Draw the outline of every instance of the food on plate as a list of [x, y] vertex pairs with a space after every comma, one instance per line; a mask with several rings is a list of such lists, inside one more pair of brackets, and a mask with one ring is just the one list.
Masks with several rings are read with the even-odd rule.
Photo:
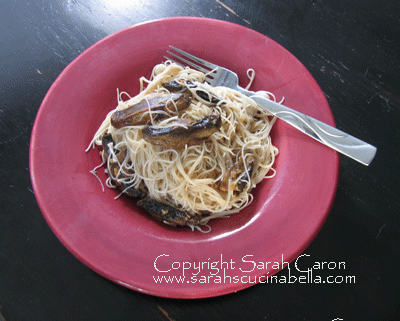
[[189, 224], [194, 225], [198, 225], [201, 220], [201, 215], [189, 213], [189, 212], [181, 210], [175, 207], [159, 201], [155, 200], [150, 197], [146, 197], [138, 201], [138, 205], [142, 207], [152, 216], [158, 220], [162, 221], [174, 226], [178, 225], [183, 226]]
[[173, 115], [174, 112], [187, 108], [191, 102], [191, 97], [190, 93], [177, 93], [169, 95], [161, 94], [150, 94], [139, 102], [125, 109], [115, 111], [111, 116], [111, 125], [115, 128], [121, 128], [126, 126], [145, 125], [150, 122], [150, 113], [148, 112], [149, 108], [153, 111], [157, 111], [161, 110], [169, 114]]
[[154, 67], [150, 80], [140, 78], [140, 93], [132, 98], [125, 92], [118, 93], [118, 106], [108, 114], [94, 136], [91, 146], [100, 145], [102, 160], [108, 177], [106, 181], [107, 187], [120, 189], [120, 193], [138, 199], [137, 204], [156, 219], [173, 226], [186, 226], [204, 231], [203, 227], [212, 219], [232, 215], [249, 205], [253, 198], [251, 191], [261, 180], [274, 176], [275, 172], [273, 166], [278, 150], [271, 142], [270, 132], [276, 119], [249, 98], [234, 90], [224, 87], [213, 87], [205, 82], [205, 74], [167, 61]]
[[162, 127], [149, 125], [142, 130], [143, 139], [151, 144], [163, 146], [168, 149], [181, 150], [187, 146], [200, 145], [202, 141], [209, 139], [212, 134], [218, 131], [221, 126], [221, 116], [210, 114], [198, 121], [192, 122], [186, 119], [180, 119], [171, 123], [171, 126]]

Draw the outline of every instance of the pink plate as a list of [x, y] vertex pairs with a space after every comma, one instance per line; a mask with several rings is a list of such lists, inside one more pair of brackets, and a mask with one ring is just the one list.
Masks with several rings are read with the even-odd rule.
[[[118, 89], [134, 95], [139, 92], [139, 77], [149, 77], [153, 66], [162, 61], [168, 47], [172, 45], [236, 71], [242, 84], [247, 84], [246, 69], [253, 68], [257, 74], [252, 90], [267, 90], [273, 92], [279, 101], [284, 95], [286, 105], [334, 126], [334, 119], [325, 97], [315, 80], [302, 64], [284, 48], [264, 35], [242, 26], [222, 21], [199, 18], [169, 18], [138, 25], [116, 32], [93, 45], [73, 61], [60, 75], [51, 87], [42, 103], [33, 127], [30, 150], [30, 167], [32, 183], [38, 203], [47, 222], [61, 242], [82, 262], [101, 275], [119, 284], [147, 294], [175, 298], [198, 298], [218, 296], [237, 291], [266, 280], [285, 266], [297, 258], [317, 235], [329, 213], [337, 186], [339, 166], [339, 157], [337, 153], [280, 121], [276, 123], [272, 134], [273, 142], [280, 150], [275, 166], [277, 173], [275, 177], [261, 182], [254, 191], [254, 201], [248, 208], [230, 218], [211, 221], [212, 231], [207, 234], [185, 228], [174, 228], [158, 222], [138, 208], [134, 201], [124, 197], [114, 200], [117, 191], [108, 189], [102, 192], [100, 182], [89, 172], [101, 162], [98, 150], [85, 151], [98, 127], [108, 112], [116, 107]], [[102, 170], [100, 176], [104, 181]]]

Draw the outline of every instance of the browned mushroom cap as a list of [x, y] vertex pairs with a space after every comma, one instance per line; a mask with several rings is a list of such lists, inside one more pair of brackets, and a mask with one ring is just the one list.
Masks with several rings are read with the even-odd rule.
[[188, 124], [184, 127], [182, 126], [182, 122], [178, 121], [175, 125], [168, 127], [159, 127], [149, 126], [143, 129], [142, 132], [143, 138], [148, 142], [155, 145], [160, 145], [169, 149], [180, 150], [185, 148], [185, 144], [189, 146], [201, 143], [202, 141], [207, 139], [221, 127], [221, 116], [212, 114], [206, 116], [198, 122]]
[[[233, 187], [234, 192], [239, 193], [243, 192], [249, 182], [249, 177], [251, 178], [253, 168], [253, 164], [254, 160], [252, 157], [245, 157], [246, 163], [246, 167], [242, 157], [240, 157], [227, 171], [219, 184], [219, 189], [223, 192], [227, 192], [229, 189], [229, 182], [233, 183], [237, 180], [236, 184]], [[247, 167], [247, 172], [246, 170]]]
[[190, 214], [175, 207], [155, 200], [149, 197], [147, 197], [137, 202], [137, 204], [143, 208], [152, 216], [156, 219], [165, 223], [169, 225], [176, 226], [178, 225], [183, 226], [188, 223], [194, 225], [198, 225], [202, 216], [196, 214], [194, 215]]
[[138, 103], [131, 106], [125, 109], [115, 111], [111, 116], [111, 125], [115, 128], [121, 128], [126, 126], [143, 125], [147, 124], [150, 120], [150, 115], [149, 110], [154, 111], [164, 111], [171, 115], [175, 112], [185, 109], [191, 104], [191, 96], [190, 92], [185, 92], [183, 93], [177, 93], [159, 96], [161, 94], [150, 94]]

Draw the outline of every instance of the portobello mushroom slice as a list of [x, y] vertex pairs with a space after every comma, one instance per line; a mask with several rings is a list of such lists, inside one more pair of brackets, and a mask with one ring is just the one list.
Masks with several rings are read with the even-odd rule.
[[160, 202], [149, 197], [146, 197], [136, 203], [146, 210], [150, 215], [156, 219], [165, 223], [172, 226], [184, 226], [188, 224], [197, 225], [200, 223], [201, 216], [197, 214], [193, 215], [179, 209], [171, 205]]
[[[136, 188], [131, 185], [127, 182], [130, 178], [127, 174], [133, 174], [134, 170], [129, 168], [125, 168], [124, 171], [120, 170], [120, 164], [122, 164], [126, 157], [127, 153], [126, 149], [120, 151], [114, 148], [115, 144], [111, 134], [105, 133], [102, 138], [103, 154], [103, 159], [107, 160], [108, 166], [109, 176], [113, 184], [122, 192], [128, 196], [136, 198], [142, 198], [147, 196], [148, 192], [147, 188], [143, 182]], [[112, 156], [108, 162], [109, 154], [114, 154], [116, 158], [115, 160]]]
[[196, 89], [198, 90], [195, 90], [196, 95], [202, 100], [204, 101], [202, 102], [208, 105], [215, 105], [219, 103], [220, 99], [216, 96], [215, 95], [201, 89]]
[[166, 81], [162, 82], [162, 86], [167, 89], [171, 92], [182, 92], [187, 91], [187, 87], [195, 87], [195, 85], [191, 82], [186, 80], [182, 80], [182, 82], [180, 82], [176, 80], [172, 80], [170, 81]]
[[220, 191], [225, 192], [229, 191], [229, 184], [237, 183], [233, 187], [234, 193], [238, 194], [242, 193], [246, 188], [250, 182], [251, 175], [252, 175], [254, 159], [251, 157], [245, 157], [246, 167], [242, 157], [240, 157], [227, 171], [220, 182], [218, 187]]
[[144, 140], [152, 144], [164, 146], [165, 148], [177, 150], [184, 149], [187, 144], [189, 146], [198, 144], [207, 139], [214, 133], [218, 131], [221, 126], [221, 116], [219, 115], [211, 114], [206, 116], [198, 122], [190, 123], [186, 122], [182, 119], [175, 122], [174, 125], [166, 127], [161, 127], [149, 126], [141, 130]]
[[160, 96], [160, 94], [150, 94], [138, 103], [131, 106], [125, 109], [115, 111], [111, 116], [111, 124], [113, 127], [118, 129], [126, 126], [143, 125], [148, 124], [150, 120], [149, 108], [152, 111], [164, 111], [171, 115], [175, 112], [185, 109], [190, 105], [192, 96], [190, 92], [188, 91], [181, 93], [165, 94]]
[[220, 98], [213, 94], [205, 90], [200, 88], [195, 88], [198, 86], [193, 83], [189, 81], [185, 81], [185, 83], [180, 82], [176, 80], [170, 80], [172, 81], [168, 81], [162, 82], [162, 86], [167, 89], [171, 92], [184, 92], [188, 90], [188, 88], [192, 89], [197, 96], [196, 98], [201, 100], [204, 103], [208, 105], [215, 105], [219, 103], [220, 102]]
[[110, 154], [111, 154], [115, 155], [120, 163], [122, 163], [126, 156], [126, 150], [120, 151], [114, 148], [115, 147], [115, 143], [111, 134], [107, 132], [103, 134], [102, 138], [102, 142], [103, 152], [102, 150], [103, 160], [109, 159], [108, 158]]

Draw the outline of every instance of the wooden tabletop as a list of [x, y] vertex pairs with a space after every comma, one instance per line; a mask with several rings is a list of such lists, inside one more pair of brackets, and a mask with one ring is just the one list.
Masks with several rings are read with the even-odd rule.
[[[147, 1], [60, 0], [13, 1], [1, 0], [0, 25], [0, 183], [0, 320], [231, 320], [400, 320], [400, 159], [398, 154], [400, 137], [400, 4], [394, 0], [279, 0], [161, 0]], [[367, 167], [341, 155], [338, 189], [328, 218], [315, 239], [303, 252], [320, 264], [313, 272], [331, 282], [320, 284], [307, 282], [258, 284], [239, 292], [207, 299], [169, 299], [143, 294], [113, 283], [88, 268], [65, 248], [50, 229], [41, 213], [34, 194], [29, 171], [29, 149], [32, 126], [42, 101], [50, 86], [73, 59], [102, 38], [126, 27], [152, 20], [175, 16], [207, 17], [232, 22], [257, 31], [276, 41], [291, 53], [308, 69], [323, 91], [333, 113], [337, 127], [377, 147], [377, 154], [371, 165]], [[277, 275], [289, 277], [288, 268]]]

